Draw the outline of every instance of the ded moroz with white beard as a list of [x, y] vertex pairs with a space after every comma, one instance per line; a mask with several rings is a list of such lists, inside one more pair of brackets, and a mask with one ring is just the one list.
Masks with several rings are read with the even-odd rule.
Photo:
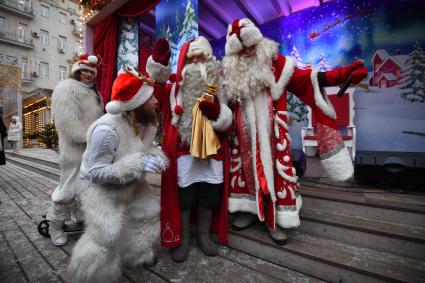
[[206, 256], [213, 256], [217, 255], [217, 247], [210, 237], [210, 231], [213, 226], [213, 232], [217, 234], [219, 242], [227, 243], [227, 222], [228, 170], [229, 166], [226, 154], [227, 144], [226, 130], [230, 127], [232, 120], [231, 110], [221, 102], [223, 96], [219, 84], [219, 65], [212, 53], [211, 45], [204, 37], [200, 36], [187, 42], [180, 51], [175, 82], [167, 84], [167, 77], [170, 72], [169, 59], [170, 53], [168, 43], [165, 39], [158, 40], [155, 44], [153, 55], [148, 59], [147, 70], [151, 78], [156, 79], [155, 94], [158, 101], [158, 108], [162, 113], [162, 122], [163, 134], [162, 147], [170, 160], [170, 167], [162, 174], [161, 187], [161, 242], [164, 247], [171, 248], [171, 258], [177, 262], [183, 262], [188, 258], [189, 250], [189, 241], [190, 213], [192, 204], [198, 203], [197, 226], [198, 230], [197, 237], [198, 246]]
[[335, 111], [322, 88], [326, 86], [334, 86], [344, 83], [351, 73], [351, 81], [355, 84], [367, 76], [367, 70], [361, 61], [356, 61], [349, 66], [326, 72], [320, 72], [316, 69], [301, 70], [296, 67], [293, 58], [279, 54], [279, 44], [264, 37], [259, 30], [248, 18], [233, 21], [228, 27], [223, 64], [225, 95], [223, 102], [227, 101], [233, 113], [234, 124], [231, 147], [229, 212], [239, 212], [232, 225], [233, 229], [242, 230], [258, 219], [264, 222], [271, 237], [277, 244], [286, 244], [287, 238], [284, 229], [300, 226], [299, 212], [302, 205], [301, 197], [298, 192], [299, 185], [295, 170], [292, 165], [292, 158], [290, 150], [291, 139], [288, 132], [288, 119], [286, 91], [290, 91], [312, 108], [318, 127], [318, 148], [322, 164], [332, 179], [343, 180], [350, 178], [353, 173], [353, 166], [348, 152], [343, 143], [335, 121], [336, 117]]

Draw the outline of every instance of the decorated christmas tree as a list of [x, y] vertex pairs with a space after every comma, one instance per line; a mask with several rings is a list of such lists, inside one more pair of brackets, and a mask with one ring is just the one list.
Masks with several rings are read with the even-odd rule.
[[415, 43], [413, 51], [409, 55], [409, 59], [407, 60], [406, 67], [402, 72], [403, 80], [402, 78], [400, 89], [402, 89], [401, 97], [412, 102], [418, 101], [423, 103], [425, 100], [425, 55], [423, 50], [419, 44], [419, 42]]
[[302, 61], [301, 56], [300, 56], [298, 51], [296, 47], [294, 46], [293, 45], [293, 49], [291, 53], [291, 54], [294, 58], [296, 63], [296, 66], [301, 69], [305, 69], [306, 67], [306, 66]]
[[328, 71], [332, 69], [327, 59], [324, 55], [323, 52], [320, 57], [320, 59], [319, 63], [315, 66], [320, 69], [321, 73], [322, 72]]

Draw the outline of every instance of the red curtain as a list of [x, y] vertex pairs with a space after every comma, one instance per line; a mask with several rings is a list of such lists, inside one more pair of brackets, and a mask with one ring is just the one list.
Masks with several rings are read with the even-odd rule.
[[149, 0], [145, 1], [135, 0], [131, 0], [123, 6], [117, 11], [117, 15], [119, 16], [132, 17], [141, 16], [146, 13], [151, 9], [155, 7], [160, 1], [161, 0]]
[[143, 75], [148, 76], [148, 75], [146, 71], [146, 66], [148, 58], [153, 54], [153, 48], [147, 45], [147, 44], [142, 43], [140, 44], [139, 53], [139, 69], [142, 73]]
[[94, 54], [98, 55], [102, 60], [102, 65], [98, 68], [97, 85], [103, 98], [104, 104], [109, 102], [113, 82], [115, 77], [116, 71], [117, 43], [117, 19], [115, 15], [111, 15], [94, 27], [93, 34], [93, 40]]
[[113, 82], [116, 74], [117, 46], [117, 16], [134, 17], [141, 16], [157, 5], [161, 0], [149, 0], [145, 1], [135, 0], [131, 0], [122, 7], [114, 14], [113, 14], [95, 26], [93, 30], [93, 40], [94, 54], [99, 55], [103, 62], [102, 66], [98, 68], [97, 85], [103, 98], [105, 104], [109, 101]]

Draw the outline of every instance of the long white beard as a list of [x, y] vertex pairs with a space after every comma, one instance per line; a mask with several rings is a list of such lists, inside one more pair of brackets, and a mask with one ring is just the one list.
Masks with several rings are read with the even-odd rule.
[[239, 102], [243, 101], [248, 97], [254, 98], [257, 95], [263, 92], [265, 88], [270, 86], [274, 82], [275, 78], [272, 69], [272, 59], [277, 53], [277, 48], [278, 44], [268, 39], [264, 38], [256, 47], [253, 55], [246, 57], [240, 57], [238, 54], [225, 56], [223, 60], [224, 79], [224, 86], [229, 100], [235, 100]]
[[192, 126], [192, 110], [197, 100], [202, 94], [208, 84], [217, 84], [219, 76], [217, 63], [214, 58], [204, 64], [198, 63], [187, 64], [182, 71], [182, 81], [181, 90], [183, 94], [182, 100], [184, 111], [180, 118], [179, 127], [178, 127], [181, 140], [185, 145], [190, 145]]

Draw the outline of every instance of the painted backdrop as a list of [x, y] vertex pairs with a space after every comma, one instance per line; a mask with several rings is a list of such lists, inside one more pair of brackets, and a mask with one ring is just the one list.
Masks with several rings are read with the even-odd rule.
[[[369, 75], [354, 92], [355, 108], [355, 124], [357, 128], [357, 150], [416, 152], [425, 152], [425, 56], [422, 49], [425, 45], [425, 18], [423, 14], [425, 3], [419, 0], [377, 0], [373, 1], [355, 0], [337, 0], [318, 7], [313, 7], [283, 18], [264, 24], [260, 28], [264, 35], [281, 43], [280, 50], [282, 54], [295, 56], [298, 68], [318, 68], [326, 70], [349, 64], [357, 58], [363, 59], [369, 71]], [[290, 133], [294, 140], [293, 147], [301, 148], [300, 129], [307, 124], [305, 105], [290, 94], [289, 99], [293, 122]], [[225, 37], [213, 43], [215, 55], [220, 59], [224, 54]]]
[[173, 72], [175, 72], [177, 67], [178, 54], [182, 46], [190, 39], [198, 36], [198, 0], [184, 0], [180, 1], [176, 0], [166, 0], [160, 2], [156, 7], [156, 38], [164, 38], [168, 39], [172, 53], [171, 60], [173, 68]]

